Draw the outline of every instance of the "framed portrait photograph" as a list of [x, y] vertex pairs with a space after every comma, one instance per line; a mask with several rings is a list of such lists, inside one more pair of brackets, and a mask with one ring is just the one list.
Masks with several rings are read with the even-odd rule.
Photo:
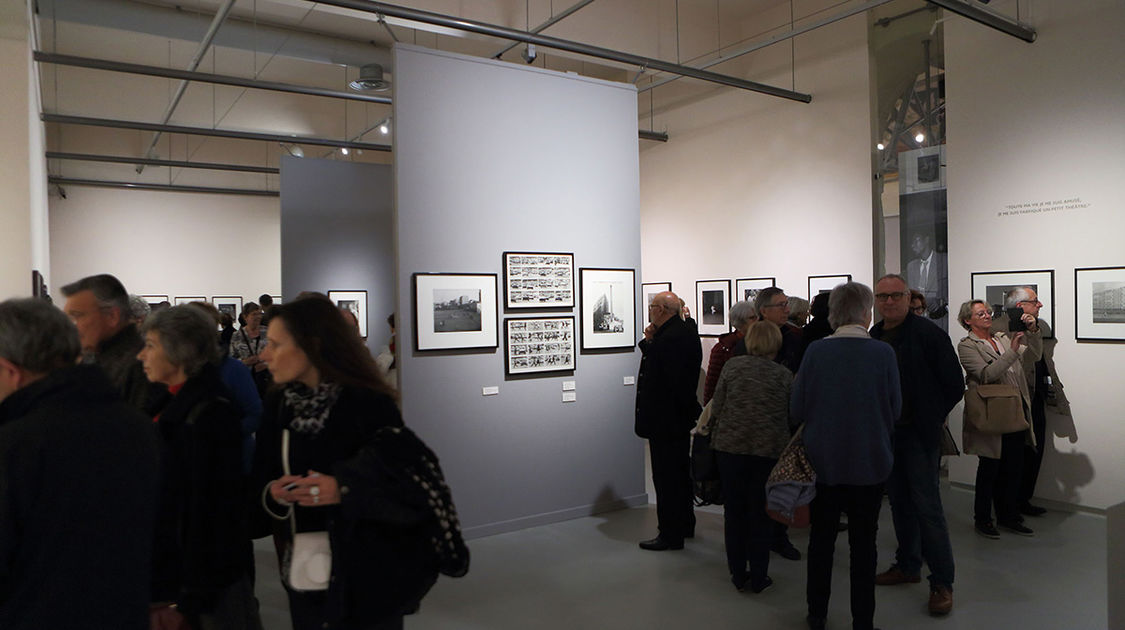
[[[1035, 291], [1041, 304], [1039, 318], [1053, 328], [1054, 324], [1054, 293], [1053, 270], [1031, 270], [1027, 271], [981, 272], [971, 272], [971, 299], [983, 299], [990, 305], [994, 318], [1000, 317], [1004, 312], [1005, 297], [1011, 290], [1022, 287], [1028, 287]], [[949, 308], [953, 313], [953, 319], [956, 320], [960, 302], [952, 301]]]
[[850, 282], [852, 278], [851, 274], [846, 274], [842, 275], [821, 275], [808, 277], [808, 293], [806, 297], [810, 302], [820, 293], [830, 293], [837, 285]]
[[574, 308], [574, 258], [572, 253], [504, 252], [503, 257], [505, 300], [505, 308], [512, 309]]
[[506, 374], [511, 375], [574, 371], [576, 358], [576, 332], [574, 316], [554, 317], [507, 318], [505, 322]]
[[753, 301], [762, 289], [776, 286], [776, 278], [772, 277], [761, 277], [759, 278], [752, 278], [736, 279], [735, 284], [735, 293], [733, 297], [733, 302], [744, 301]]
[[700, 336], [716, 336], [730, 332], [728, 313], [731, 303], [731, 280], [703, 280], [696, 282], [696, 305], [694, 316], [698, 324]]
[[1076, 341], [1107, 342], [1125, 342], [1125, 267], [1103, 267], [1099, 268], [1075, 268], [1075, 285]]
[[497, 274], [427, 273], [413, 274], [415, 348], [419, 351], [498, 347], [497, 286]]
[[582, 329], [581, 350], [632, 349], [636, 341], [635, 270], [626, 269], [581, 268], [579, 272], [581, 325]]
[[240, 296], [213, 296], [211, 302], [221, 313], [231, 315], [236, 322], [243, 307], [243, 298]]
[[655, 283], [642, 283], [642, 296], [643, 296], [646, 308], [651, 304], [654, 298], [658, 293], [672, 291], [672, 284], [669, 282], [657, 282]]
[[151, 306], [149, 307], [155, 306], [164, 302], [170, 302], [170, 299], [168, 295], [142, 295], [140, 296], [143, 300]]
[[368, 335], [368, 323], [367, 290], [329, 290], [327, 294], [329, 298], [338, 308], [349, 311], [356, 317], [359, 327], [360, 337], [366, 339]]
[[178, 306], [190, 303], [195, 301], [202, 302], [207, 302], [206, 296], [178, 296], [174, 298], [173, 306]]

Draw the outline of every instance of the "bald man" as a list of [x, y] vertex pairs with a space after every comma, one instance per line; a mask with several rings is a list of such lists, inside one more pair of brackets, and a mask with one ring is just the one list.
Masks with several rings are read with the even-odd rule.
[[644, 337], [638, 344], [642, 356], [637, 383], [635, 425], [636, 435], [649, 441], [653, 480], [657, 499], [658, 537], [639, 543], [642, 549], [656, 551], [683, 549], [684, 539], [694, 536], [693, 501], [690, 474], [690, 432], [702, 409], [695, 394], [702, 357], [701, 345], [693, 322], [681, 318], [681, 300], [671, 291], [657, 294], [648, 310], [649, 323], [644, 332]]

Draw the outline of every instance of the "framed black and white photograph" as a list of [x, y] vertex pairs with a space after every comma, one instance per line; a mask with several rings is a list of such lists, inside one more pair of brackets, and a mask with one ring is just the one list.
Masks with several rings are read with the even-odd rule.
[[757, 278], [749, 278], [737, 279], [735, 282], [735, 292], [733, 302], [744, 301], [752, 301], [756, 298], [758, 293], [763, 289], [776, 286], [776, 278], [772, 277], [761, 277]]
[[272, 300], [274, 305], [280, 305], [283, 303], [282, 296], [278, 295], [271, 295]]
[[715, 336], [727, 333], [730, 329], [728, 318], [728, 313], [731, 303], [731, 280], [704, 280], [696, 282], [696, 301], [695, 316], [701, 336]]
[[[1015, 288], [1028, 287], [1035, 291], [1041, 304], [1039, 318], [1053, 328], [1054, 324], [1054, 293], [1053, 270], [1029, 270], [1027, 271], [981, 272], [971, 272], [971, 299], [983, 299], [990, 305], [994, 318], [999, 318], [1004, 312], [1005, 296]], [[955, 318], [961, 302], [955, 302], [951, 307]]]
[[509, 318], [505, 320], [506, 375], [516, 375], [568, 371], [575, 370], [576, 354], [576, 332], [574, 316], [558, 317]]
[[367, 339], [368, 321], [367, 290], [328, 290], [328, 297], [338, 308], [349, 311], [355, 316], [359, 325], [359, 333], [361, 338]]
[[1075, 268], [1076, 341], [1125, 342], [1125, 267], [1103, 267], [1101, 268]]
[[846, 274], [842, 275], [821, 275], [808, 277], [808, 290], [807, 299], [811, 302], [819, 293], [830, 293], [837, 285], [850, 282], [852, 278], [851, 274]]
[[178, 306], [198, 301], [199, 302], [207, 302], [206, 296], [178, 296], [174, 298], [173, 306]]
[[168, 295], [141, 295], [140, 297], [151, 307], [158, 305], [164, 302], [170, 302], [170, 299]]
[[497, 274], [419, 273], [413, 275], [415, 315], [415, 348], [420, 351], [498, 347], [497, 286]]
[[221, 313], [230, 315], [236, 322], [243, 307], [243, 298], [240, 296], [213, 296], [211, 302]]
[[574, 274], [573, 253], [504, 252], [503, 257], [505, 300], [506, 309], [519, 309], [574, 308]]
[[632, 348], [636, 342], [635, 271], [631, 269], [580, 268], [580, 308], [582, 333], [581, 350], [595, 350]]
[[654, 283], [642, 283], [642, 296], [643, 296], [646, 308], [651, 304], [656, 295], [662, 292], [668, 292], [672, 291], [672, 284], [669, 282], [658, 282]]

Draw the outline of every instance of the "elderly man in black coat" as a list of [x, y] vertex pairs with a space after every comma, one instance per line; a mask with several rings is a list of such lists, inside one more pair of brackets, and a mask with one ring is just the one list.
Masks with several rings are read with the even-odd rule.
[[657, 497], [658, 537], [639, 543], [642, 549], [657, 551], [683, 548], [684, 539], [694, 535], [693, 501], [690, 474], [690, 431], [702, 410], [695, 393], [702, 361], [702, 349], [694, 324], [681, 318], [681, 302], [673, 292], [662, 292], [655, 296], [649, 308], [649, 325], [644, 332], [644, 338], [638, 344], [642, 354], [637, 386], [635, 431], [638, 436], [649, 440], [653, 479]]
[[0, 629], [148, 630], [149, 626], [149, 581], [158, 460], [157, 448], [150, 421], [121, 401], [99, 368], [74, 365], [79, 355], [79, 336], [73, 324], [56, 308], [40, 300], [25, 299], [0, 302]]

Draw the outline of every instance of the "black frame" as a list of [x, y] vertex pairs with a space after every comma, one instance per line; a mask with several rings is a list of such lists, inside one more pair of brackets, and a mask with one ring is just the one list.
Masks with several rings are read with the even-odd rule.
[[1122, 281], [1125, 281], [1125, 267], [1086, 267], [1084, 268], [1075, 268], [1075, 301], [1075, 341], [1080, 342], [1109, 343], [1125, 343], [1125, 335], [1118, 337], [1084, 337], [1080, 335], [1081, 314], [1080, 293], [1080, 272], [1117, 271], [1121, 272]]
[[[606, 268], [584, 267], [579, 269], [579, 306], [580, 316], [579, 323], [581, 334], [581, 351], [617, 350], [627, 349], [632, 350], [636, 343], [636, 322], [637, 318], [636, 303], [636, 270], [629, 268]], [[618, 272], [630, 274], [631, 279], [629, 283], [631, 292], [630, 301], [632, 310], [631, 317], [632, 334], [627, 335], [629, 338], [627, 342], [611, 345], [587, 346], [588, 337], [586, 333], [587, 317], [585, 305], [587, 301], [585, 293], [585, 276], [586, 272]], [[620, 333], [624, 336], [629, 332], [627, 328]]]
[[[728, 311], [732, 303], [733, 293], [732, 284], [730, 279], [715, 279], [713, 280], [697, 280], [695, 290], [695, 310], [693, 314], [699, 330], [699, 337], [716, 337], [731, 331]], [[703, 312], [701, 285], [710, 283], [725, 283], [726, 289], [726, 298], [722, 311], [723, 324], [704, 324], [703, 319]], [[717, 326], [723, 328], [722, 332], [706, 331], [705, 326]]]
[[[1056, 319], [1055, 304], [1055, 282], [1053, 269], [1041, 269], [1037, 270], [1019, 270], [987, 272], [970, 272], [970, 293], [971, 299], [980, 299], [985, 301], [991, 308], [992, 304], [987, 297], [987, 292], [983, 295], [978, 295], [976, 288], [977, 277], [994, 276], [1034, 274], [1047, 274], [1050, 285], [1047, 295], [1049, 296], [1048, 301], [1044, 302], [1044, 309], [1049, 314], [1045, 319], [1054, 332]], [[1037, 293], [1040, 301], [1043, 301], [1044, 292], [1040, 282], [1013, 282], [1008, 284], [1015, 286], [1026, 284], [1037, 284]], [[957, 312], [951, 312], [954, 322], [959, 324]], [[952, 311], [954, 305], [950, 305]], [[999, 316], [995, 312], [993, 316]]]
[[218, 302], [231, 303], [237, 302], [238, 306], [233, 316], [236, 322], [243, 309], [244, 300], [242, 296], [212, 296], [210, 303], [218, 309]]
[[[512, 317], [504, 319], [505, 371], [506, 376], [517, 376], [549, 374], [563, 372], [572, 372], [576, 370], [579, 343], [576, 317], [572, 315], [562, 315], [556, 316], [549, 315], [545, 316], [523, 317]], [[525, 369], [518, 371], [513, 371], [512, 366], [513, 361], [511, 336], [512, 332], [510, 327], [512, 323], [523, 322], [544, 321], [546, 320], [569, 320], [571, 336], [570, 365], [566, 367], [550, 367], [542, 369]]]
[[844, 278], [843, 282], [836, 283], [837, 285], [842, 283], [852, 282], [852, 274], [830, 274], [828, 275], [815, 275], [807, 277], [806, 299], [811, 303], [815, 296], [812, 291], [813, 279], [824, 278]]
[[[498, 273], [463, 273], [419, 272], [412, 275], [411, 287], [414, 316], [412, 323], [413, 333], [414, 351], [421, 352], [471, 350], [493, 350], [499, 347], [499, 336], [498, 329], [500, 322], [499, 312], [497, 299], [499, 298]], [[493, 283], [493, 298], [492, 303], [494, 324], [491, 328], [492, 342], [476, 345], [456, 345], [437, 347], [422, 347], [419, 334], [420, 328], [420, 311], [418, 301], [418, 282], [420, 278], [437, 278], [439, 277], [468, 277], [491, 278]], [[482, 310], [481, 335], [485, 336], [484, 314]], [[482, 295], [481, 305], [484, 306], [484, 296]]]
[[777, 287], [776, 277], [756, 277], [754, 278], [743, 278], [735, 279], [733, 291], [731, 299], [732, 305], [745, 299], [741, 294], [739, 283], [750, 281], [758, 281], [767, 280], [771, 282], [770, 287]]
[[[570, 252], [535, 252], [507, 251], [502, 253], [502, 264], [504, 284], [504, 310], [530, 310], [573, 309], [575, 304], [574, 254]], [[511, 290], [509, 274], [509, 256], [564, 256], [569, 258], [569, 287], [570, 299], [569, 303], [555, 303], [511, 304]], [[542, 290], [536, 286], [535, 290]]]
[[197, 301], [206, 303], [207, 301], [206, 296], [176, 296], [172, 302], [172, 306], [178, 306], [192, 302]]
[[641, 294], [646, 304], [646, 309], [649, 303], [647, 298], [648, 292], [647, 287], [659, 287], [663, 288], [659, 292], [667, 291], [672, 292], [672, 282], [650, 282], [648, 283], [642, 283], [641, 286], [642, 289]]
[[355, 313], [359, 326], [359, 336], [365, 340], [368, 336], [368, 324], [369, 320], [368, 301], [368, 292], [364, 289], [352, 289], [350, 290], [328, 290], [327, 295], [330, 301], [338, 308], [340, 308], [333, 294], [346, 293], [362, 293], [362, 305], [359, 313]]

